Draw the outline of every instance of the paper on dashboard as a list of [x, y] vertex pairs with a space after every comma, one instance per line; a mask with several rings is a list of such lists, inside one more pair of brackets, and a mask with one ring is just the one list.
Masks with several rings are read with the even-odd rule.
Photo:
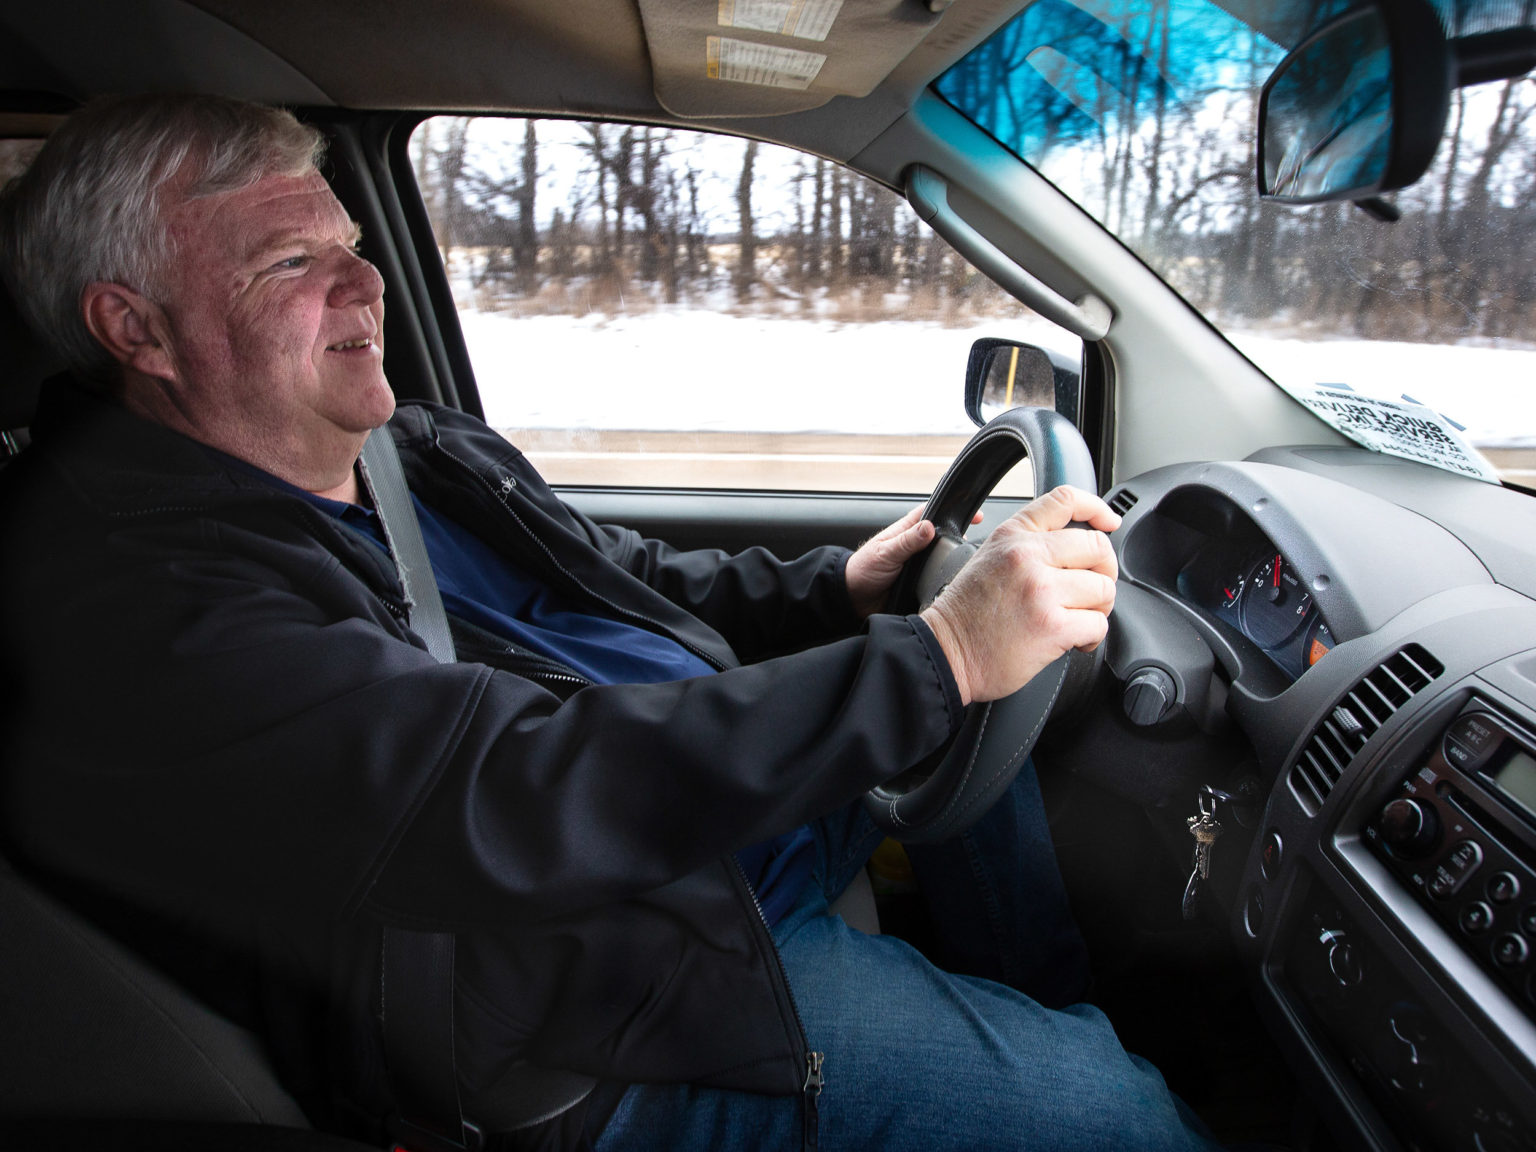
[[1340, 433], [1368, 449], [1431, 465], [1489, 483], [1500, 484], [1499, 473], [1462, 436], [1457, 426], [1435, 410], [1406, 398], [1394, 400], [1364, 394], [1342, 384], [1309, 385], [1281, 382], [1283, 388]]

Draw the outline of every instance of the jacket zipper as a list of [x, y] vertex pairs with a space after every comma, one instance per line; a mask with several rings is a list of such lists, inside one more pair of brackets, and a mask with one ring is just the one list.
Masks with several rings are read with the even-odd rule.
[[825, 1085], [824, 1067], [825, 1057], [823, 1053], [811, 1050], [800, 1012], [779, 952], [774, 942], [757, 894], [734, 852], [730, 858], [736, 873], [751, 899], [757, 922], [762, 930], [775, 965], [790, 1011], [804, 1050], [805, 1076], [802, 1085], [803, 1120], [802, 1131], [803, 1148], [809, 1152], [819, 1147], [819, 1097]]
[[505, 498], [505, 492], [498, 489], [470, 465], [443, 446], [440, 441], [434, 440], [434, 447], [476, 480], [506, 514], [511, 517], [526, 538], [536, 545], [556, 571], [591, 600], [601, 604], [615, 614], [644, 625], [647, 630], [670, 639], [718, 671], [724, 671], [726, 666], [719, 660], [685, 639], [676, 635], [663, 624], [639, 612], [622, 607], [590, 588], [565, 567], [546, 544], [535, 535]]
[[577, 689], [593, 686], [594, 682], [565, 667], [558, 662], [544, 657], [533, 656], [513, 646], [502, 647], [502, 654], [516, 658], [524, 665], [513, 673], [528, 679], [541, 681], [547, 684], [570, 684]]
[[[819, 1147], [819, 1097], [825, 1085], [825, 1054], [811, 1050], [799, 1009], [757, 895], [735, 855], [731, 854], [732, 865], [750, 897], [758, 925], [763, 932], [803, 1048], [806, 1072], [802, 1085], [803, 1119], [802, 1136], [804, 1149], [811, 1152]], [[536, 545], [556, 571], [588, 597], [621, 616], [645, 625], [647, 629], [669, 638], [720, 672], [726, 667], [722, 662], [674, 633], [663, 624], [643, 614], [620, 606], [588, 587], [562, 564], [545, 543], [536, 536], [506, 500], [506, 492], [493, 485], [473, 467], [450, 451], [434, 435], [433, 446], [473, 479], [516, 524], [524, 536]]]

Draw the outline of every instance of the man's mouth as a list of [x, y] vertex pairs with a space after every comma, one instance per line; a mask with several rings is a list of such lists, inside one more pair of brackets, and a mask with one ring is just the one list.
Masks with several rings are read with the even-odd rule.
[[327, 347], [327, 351], [345, 351], [369, 349], [375, 345], [371, 336], [344, 341]]

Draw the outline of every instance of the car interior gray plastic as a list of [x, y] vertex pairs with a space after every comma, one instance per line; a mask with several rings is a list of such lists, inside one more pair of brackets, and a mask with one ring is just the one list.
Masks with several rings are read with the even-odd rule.
[[[130, 6], [110, 0], [73, 0], [68, 4], [11, 4], [0, 18], [0, 39], [27, 45], [68, 44], [68, 54], [32, 57], [39, 82], [29, 84], [29, 73], [6, 74], [7, 87], [33, 87], [56, 91], [134, 91], [143, 87], [144, 58], [153, 58], [157, 88], [164, 91], [239, 91], [250, 99], [294, 106], [332, 104], [335, 100], [289, 62], [223, 20], [184, 0], [137, 0]], [[78, 29], [91, 28], [90, 36], [78, 35]]]
[[1120, 681], [1127, 681], [1137, 670], [1151, 665], [1171, 675], [1177, 692], [1165, 724], [1180, 712], [1190, 715], [1204, 728], [1211, 723], [1209, 703], [1215, 659], [1211, 649], [1185, 616], [1175, 611], [1166, 600], [1133, 584], [1122, 583], [1117, 590], [1114, 611], [1117, 625], [1106, 641], [1106, 663]]
[[[1333, 480], [1269, 464], [1246, 462], [1174, 466], [1140, 477], [1133, 487], [1142, 501], [1157, 500], [1187, 483], [1218, 492], [1240, 508], [1297, 570], [1338, 638], [1345, 639], [1373, 631], [1410, 605], [1440, 590], [1492, 582], [1487, 570], [1457, 538], [1428, 519]], [[1138, 577], [1136, 531], [1132, 527], [1122, 557], [1127, 575]], [[1421, 561], [1410, 566], [1382, 564], [1382, 557], [1406, 553], [1417, 555]]]
[[1490, 484], [1469, 488], [1462, 478], [1432, 467], [1354, 447], [1293, 446], [1264, 449], [1249, 456], [1252, 461], [1279, 465], [1338, 480], [1426, 517], [1457, 537], [1476, 554], [1497, 581], [1536, 598], [1536, 555], [1532, 555], [1536, 534], [1536, 501], [1524, 493]]
[[1026, 305], [1084, 340], [1098, 341], [1110, 331], [1114, 313], [1108, 304], [1089, 291], [1069, 300], [999, 249], [959, 214], [948, 202], [948, 185], [942, 176], [924, 165], [915, 165], [905, 174], [906, 197], [920, 217], [950, 242], [971, 263]]

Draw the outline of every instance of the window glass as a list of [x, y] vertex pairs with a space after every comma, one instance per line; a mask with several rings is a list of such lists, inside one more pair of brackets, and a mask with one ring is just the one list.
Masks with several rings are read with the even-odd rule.
[[[939, 94], [1077, 201], [1166, 279], [1273, 379], [1287, 385], [1341, 387], [1438, 411], [1510, 482], [1536, 488], [1536, 277], [1528, 258], [1533, 211], [1529, 188], [1536, 161], [1536, 75], [1455, 89], [1434, 165], [1415, 185], [1388, 196], [1402, 218], [1390, 222], [1345, 202], [1301, 209], [1256, 199], [1254, 154], [1260, 87], [1291, 44], [1350, 4], [1345, 0], [1283, 0], [1259, 6], [1214, 0], [1037, 0], [935, 82]], [[1530, 22], [1530, 11], [1467, 0], [1437, 3], [1450, 36], [1469, 37]], [[1424, 76], [1403, 73], [1399, 84], [1425, 83]]]
[[[962, 410], [963, 373], [970, 342], [980, 335], [1013, 337], [1081, 354], [1075, 338], [1032, 314], [965, 263], [891, 191], [822, 159], [738, 138], [649, 127], [567, 121], [440, 117], [423, 122], [412, 139], [412, 160], [450, 279], [488, 421], [520, 446], [556, 484], [926, 493], [973, 430]], [[1029, 494], [1028, 468], [1009, 481], [1013, 494]]]

